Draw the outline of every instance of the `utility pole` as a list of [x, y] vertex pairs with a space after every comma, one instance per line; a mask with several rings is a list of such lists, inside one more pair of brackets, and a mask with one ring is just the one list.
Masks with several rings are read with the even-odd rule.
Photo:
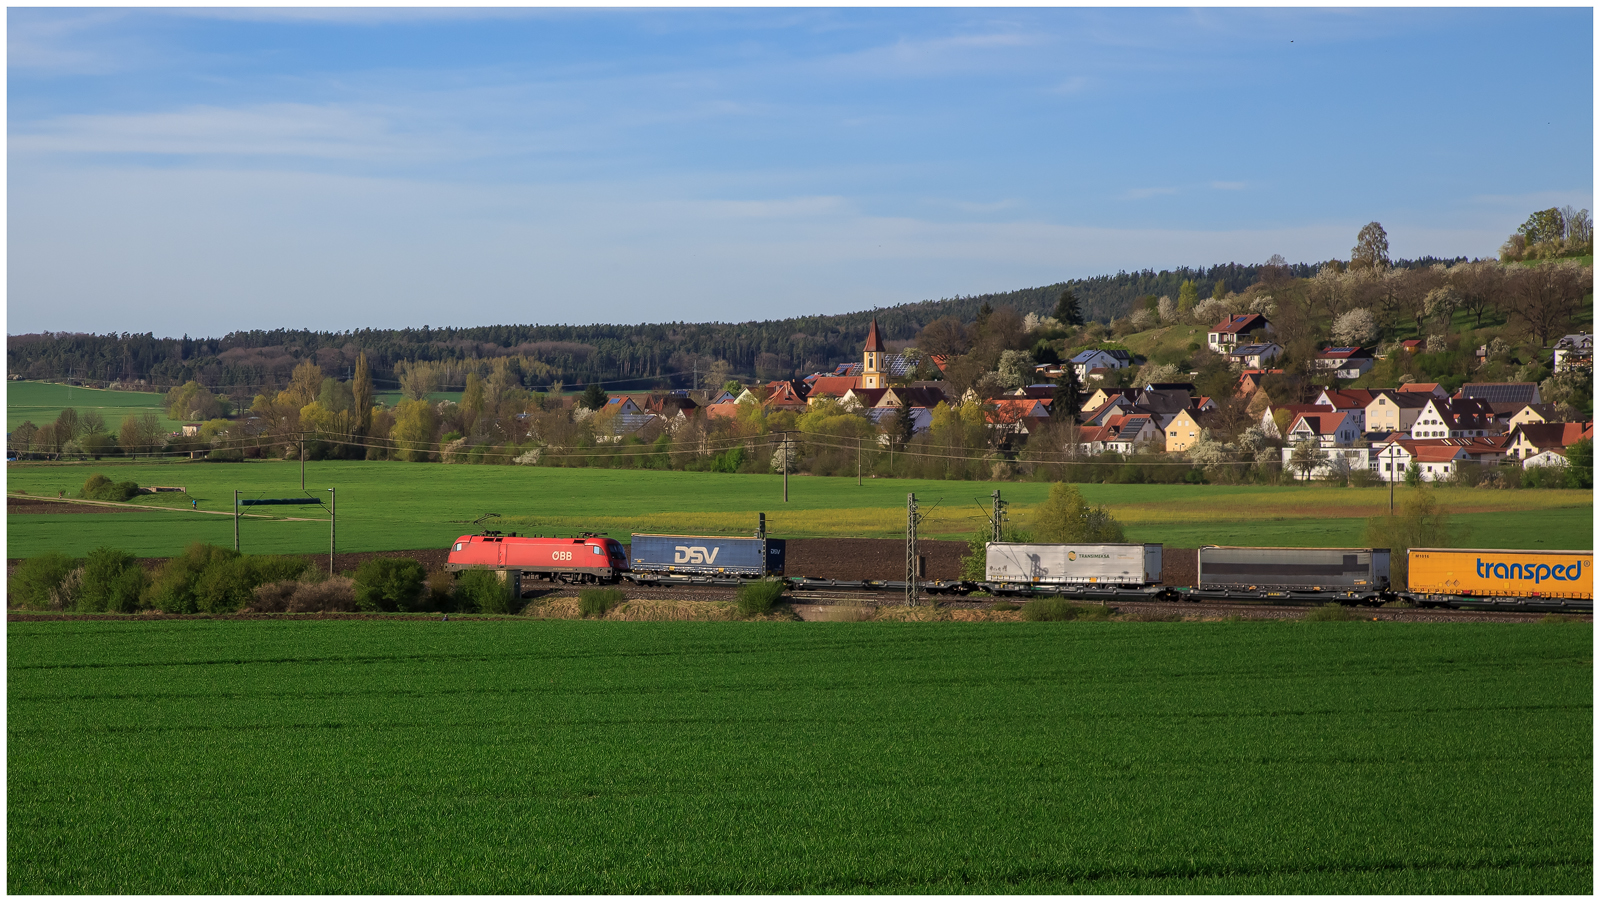
[[915, 608], [919, 603], [919, 562], [917, 538], [917, 508], [914, 493], [908, 494], [906, 538], [906, 604]]
[[301, 470], [302, 492], [305, 492], [305, 462], [306, 458], [305, 447], [305, 432], [300, 433], [300, 454]]
[[1006, 503], [1001, 499], [1001, 492], [997, 489], [992, 493], [993, 503], [992, 526], [992, 542], [998, 543], [1003, 541], [1003, 532], [1002, 525]]
[[789, 461], [790, 456], [789, 445], [789, 434], [787, 431], [783, 433], [783, 499], [786, 504], [789, 500], [788, 485]]
[[330, 533], [329, 574], [331, 578], [335, 573], [334, 568], [335, 550], [336, 512], [336, 496], [334, 488], [330, 488]]
[[860, 439], [858, 436], [858, 487], [862, 485], [862, 448]]
[[240, 549], [239, 534], [239, 512], [240, 508], [239, 501], [239, 490], [234, 490], [234, 549], [237, 553]]

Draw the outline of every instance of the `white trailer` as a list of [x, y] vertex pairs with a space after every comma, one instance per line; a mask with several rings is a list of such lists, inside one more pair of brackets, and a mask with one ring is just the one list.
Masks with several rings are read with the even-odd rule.
[[1162, 544], [1083, 544], [987, 543], [986, 548], [986, 581], [1005, 586], [1064, 587], [1121, 586], [1145, 586], [1161, 583]]

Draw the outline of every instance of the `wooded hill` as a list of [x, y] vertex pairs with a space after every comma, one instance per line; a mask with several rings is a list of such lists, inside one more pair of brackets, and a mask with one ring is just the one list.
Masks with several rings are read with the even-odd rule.
[[[32, 379], [114, 383], [160, 391], [191, 380], [241, 400], [287, 386], [294, 366], [311, 358], [328, 374], [347, 379], [359, 353], [366, 352], [378, 389], [397, 388], [402, 361], [443, 362], [514, 356], [525, 387], [543, 390], [558, 382], [570, 387], [598, 380], [612, 391], [687, 386], [710, 371], [766, 380], [808, 374], [858, 357], [869, 321], [875, 317], [891, 345], [913, 339], [928, 323], [944, 315], [971, 322], [983, 305], [1012, 307], [1022, 314], [1049, 315], [1064, 289], [1074, 290], [1086, 318], [1105, 322], [1128, 314], [1140, 297], [1178, 294], [1181, 282], [1193, 280], [1205, 296], [1219, 280], [1226, 291], [1241, 291], [1257, 281], [1261, 266], [1230, 263], [1211, 267], [1120, 273], [1006, 292], [931, 300], [852, 313], [739, 323], [667, 323], [632, 325], [497, 325], [462, 328], [366, 329], [342, 332], [299, 330], [254, 330], [231, 333], [221, 338], [158, 338], [151, 334], [40, 333], [8, 336], [8, 373]], [[1288, 267], [1293, 278], [1314, 275], [1317, 264], [1293, 264]], [[1396, 267], [1419, 267], [1444, 260], [1396, 261]]]

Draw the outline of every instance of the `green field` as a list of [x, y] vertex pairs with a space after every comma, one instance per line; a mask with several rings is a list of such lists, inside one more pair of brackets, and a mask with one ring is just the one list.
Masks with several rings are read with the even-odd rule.
[[510, 620], [419, 621], [219, 621], [10, 623], [8, 631], [7, 861], [9, 893], [1364, 893], [1588, 893], [1592, 888], [1592, 629], [1588, 624], [1208, 623], [993, 624], [657, 623]]
[[[878, 479], [859, 487], [850, 479], [792, 476], [786, 505], [780, 476], [651, 471], [330, 461], [307, 462], [307, 489], [325, 499], [330, 486], [338, 488], [338, 548], [349, 552], [443, 547], [487, 512], [502, 515], [491, 526], [530, 534], [591, 530], [626, 539], [630, 533], [746, 534], [754, 530], [758, 512], [766, 512], [770, 534], [781, 537], [836, 536], [893, 537], [903, 535], [905, 496], [914, 491], [927, 518], [921, 530], [925, 538], [962, 538], [985, 522], [981, 508], [996, 487], [1011, 502], [1014, 521], [1026, 527], [1030, 509], [1048, 495], [1048, 484]], [[11, 465], [7, 490], [54, 498], [59, 490], [73, 497], [93, 472], [146, 485], [184, 485], [188, 495], [143, 496], [150, 513], [14, 515], [7, 520], [7, 557], [27, 557], [52, 547], [78, 555], [106, 543], [142, 556], [170, 556], [197, 539], [232, 546], [232, 491], [245, 498], [300, 496], [299, 462], [251, 461], [237, 464], [119, 462]], [[1376, 488], [1084, 484], [1080, 489], [1090, 502], [1107, 504], [1125, 522], [1129, 539], [1191, 548], [1203, 543], [1300, 546], [1359, 545], [1366, 518], [1387, 510], [1388, 491]], [[1592, 549], [1593, 493], [1589, 491], [1440, 489], [1439, 498], [1470, 531], [1464, 540], [1479, 547]], [[240, 545], [251, 552], [309, 553], [327, 549], [325, 510], [277, 507], [272, 513], [322, 518], [316, 522], [245, 519]], [[199, 501], [200, 513], [189, 512], [191, 498]]]
[[125, 417], [150, 411], [159, 415], [164, 430], [177, 431], [183, 423], [166, 417], [165, 393], [116, 391], [78, 387], [61, 384], [27, 381], [7, 382], [7, 432], [28, 421], [40, 426], [55, 420], [63, 409], [70, 407], [84, 413], [93, 410], [99, 412], [105, 420], [108, 431], [116, 433]]

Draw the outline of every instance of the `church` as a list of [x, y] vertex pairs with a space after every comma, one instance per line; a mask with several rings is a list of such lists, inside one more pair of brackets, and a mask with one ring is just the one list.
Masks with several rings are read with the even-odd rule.
[[840, 364], [830, 374], [816, 374], [804, 380], [811, 386], [807, 397], [843, 397], [847, 392], [857, 389], [880, 390], [888, 388], [892, 379], [903, 379], [914, 371], [915, 363], [899, 353], [889, 353], [880, 335], [878, 324], [875, 319], [871, 322], [860, 362]]

